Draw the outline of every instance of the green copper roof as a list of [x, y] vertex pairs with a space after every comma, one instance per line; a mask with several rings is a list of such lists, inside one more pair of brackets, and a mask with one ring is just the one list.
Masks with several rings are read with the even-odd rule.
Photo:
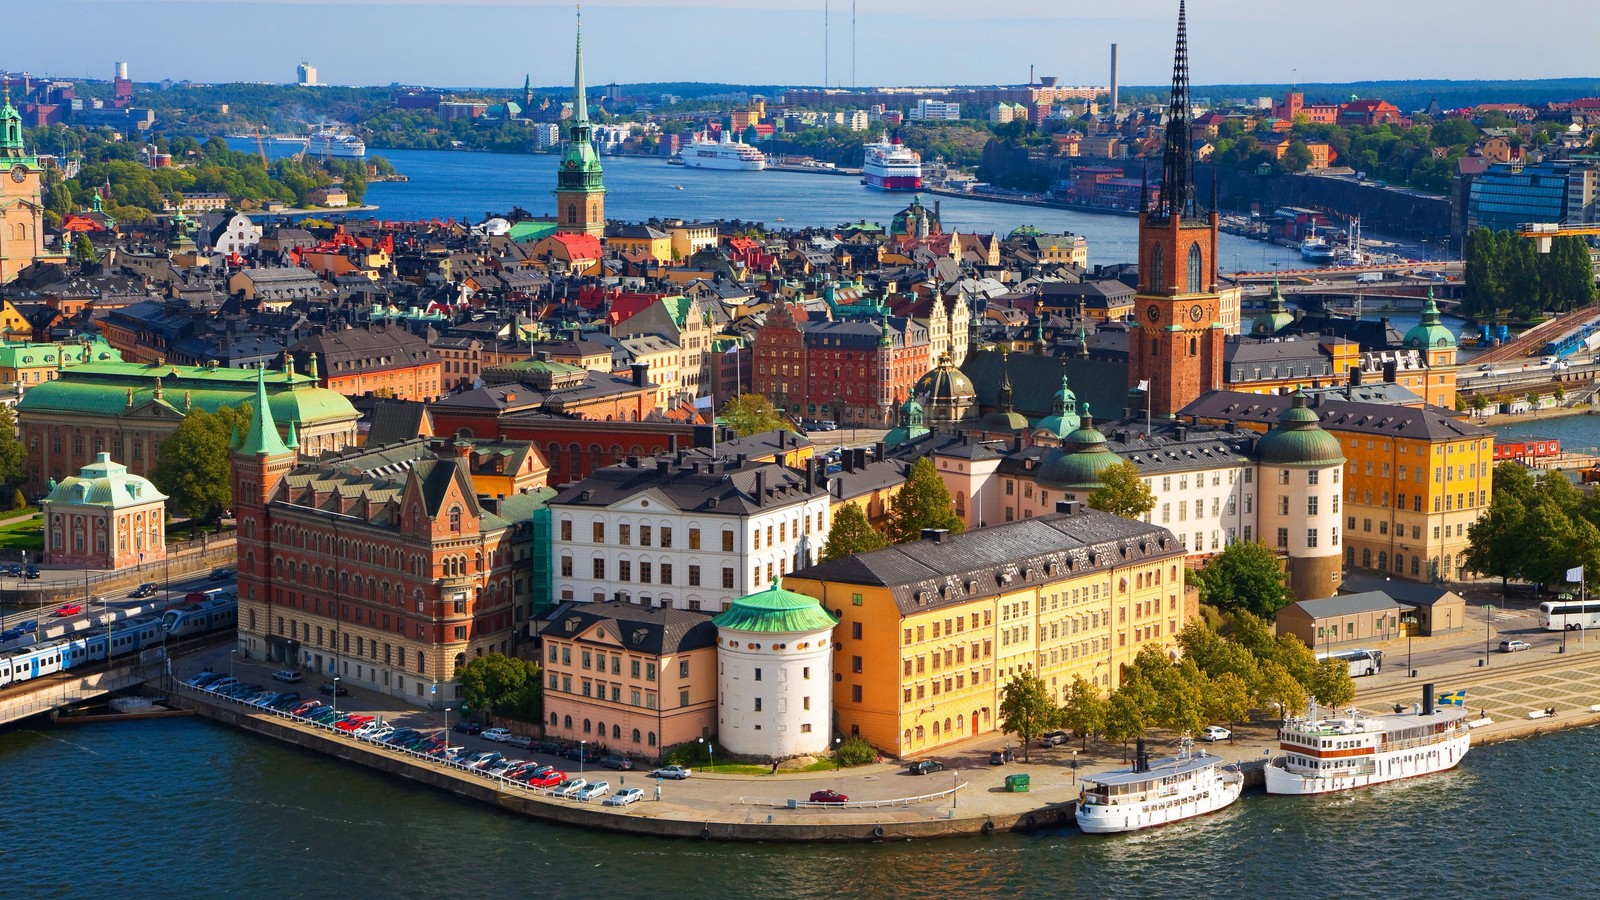
[[525, 220], [512, 225], [508, 235], [512, 240], [518, 243], [528, 243], [537, 241], [557, 231], [557, 224], [552, 221], [539, 221]]
[[26, 368], [38, 366], [76, 365], [91, 361], [121, 362], [121, 353], [102, 339], [98, 339], [91, 343], [46, 343], [8, 342], [0, 343], [0, 367], [11, 368]]
[[108, 453], [100, 452], [95, 462], [83, 467], [79, 475], [66, 478], [52, 489], [45, 502], [49, 504], [98, 505], [115, 509], [167, 499], [151, 482], [140, 476], [129, 474], [126, 466], [111, 460]]
[[604, 193], [601, 177], [602, 169], [592, 142], [592, 126], [588, 119], [586, 92], [583, 69], [580, 13], [580, 20], [577, 33], [574, 78], [574, 95], [572, 115], [566, 129], [567, 138], [557, 182], [557, 192]]
[[1122, 461], [1121, 457], [1109, 449], [1104, 434], [1094, 427], [1092, 416], [1086, 404], [1083, 409], [1080, 427], [1066, 437], [1063, 447], [1051, 453], [1040, 467], [1037, 481], [1043, 487], [1096, 489], [1102, 487], [1099, 476], [1105, 469]]
[[891, 449], [903, 443], [914, 440], [929, 433], [929, 429], [924, 425], [924, 410], [914, 397], [909, 397], [900, 407], [900, 422], [899, 426], [887, 432], [883, 440], [885, 449]]
[[1250, 333], [1257, 335], [1272, 335], [1293, 323], [1293, 315], [1288, 312], [1286, 302], [1281, 292], [1275, 275], [1272, 291], [1267, 300], [1265, 311], [1253, 320]]
[[711, 620], [719, 628], [741, 631], [772, 633], [793, 633], [832, 629], [838, 622], [815, 598], [783, 589], [775, 582], [766, 590], [736, 599], [728, 609]]
[[1338, 439], [1321, 428], [1318, 414], [1307, 407], [1307, 399], [1303, 392], [1296, 392], [1291, 405], [1279, 415], [1277, 424], [1260, 439], [1258, 446], [1259, 459], [1263, 463], [1283, 466], [1318, 467], [1341, 465], [1346, 461]]
[[260, 367], [257, 371], [257, 387], [250, 427], [239, 448], [240, 453], [251, 455], [276, 455], [287, 454], [291, 452], [280, 436], [271, 411], [270, 403], [266, 390], [265, 369]]
[[1069, 386], [1068, 377], [1064, 374], [1061, 380], [1061, 388], [1055, 395], [1051, 415], [1040, 420], [1036, 430], [1048, 432], [1059, 440], [1063, 440], [1081, 426], [1081, 420], [1076, 411], [1076, 396]]
[[1408, 332], [1405, 339], [1406, 346], [1420, 349], [1439, 348], [1453, 348], [1458, 345], [1456, 337], [1443, 323], [1430, 286], [1419, 324]]
[[[77, 413], [112, 417], [154, 402], [182, 415], [186, 410], [182, 397], [188, 396], [188, 408], [201, 408], [212, 414], [222, 407], [237, 408], [241, 402], [252, 401], [257, 373], [248, 369], [213, 368], [100, 361], [65, 368], [56, 379], [29, 388], [18, 403], [19, 410]], [[334, 391], [317, 386], [314, 377], [278, 371], [265, 375], [272, 415], [276, 421], [297, 423], [302, 428], [334, 422], [349, 422], [360, 418], [348, 398]]]

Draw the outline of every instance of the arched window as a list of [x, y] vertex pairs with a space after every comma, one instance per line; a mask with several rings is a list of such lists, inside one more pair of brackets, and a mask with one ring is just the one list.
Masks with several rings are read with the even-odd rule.
[[1189, 337], [1189, 356], [1193, 357], [1197, 355], [1197, 339], [1194, 337]]
[[573, 727], [572, 718], [570, 715], [564, 716], [564, 723], [563, 727], [569, 730]]
[[648, 732], [647, 739], [647, 744], [652, 747], [656, 746], [657, 742], [656, 732]]
[[636, 744], [640, 743], [641, 739], [641, 731], [636, 728], [632, 730], [632, 742]]
[[621, 731], [620, 726], [614, 724], [612, 727], [612, 738], [615, 740], [621, 740]]
[[1160, 292], [1164, 290], [1164, 262], [1162, 246], [1158, 244], [1152, 247], [1150, 261], [1150, 271], [1147, 283], [1149, 289], [1153, 292]]
[[592, 733], [592, 722], [588, 719], [583, 719], [583, 731], [586, 735]]
[[1153, 357], [1159, 355], [1159, 346], [1158, 339], [1153, 338], [1150, 345], [1151, 347], [1150, 355]]
[[575, 224], [577, 220], [576, 204], [569, 204], [567, 211], [567, 220], [568, 224]]
[[1191, 243], [1187, 265], [1188, 269], [1187, 290], [1191, 293], [1199, 293], [1202, 289], [1202, 268], [1203, 262], [1202, 255], [1198, 241]]
[[462, 522], [462, 512], [460, 506], [453, 506], [449, 513], [449, 523], [451, 531], [457, 533], [461, 532]]
[[550, 723], [551, 727], [557, 727], [559, 723], [559, 718], [557, 713], [553, 712], [550, 715]]

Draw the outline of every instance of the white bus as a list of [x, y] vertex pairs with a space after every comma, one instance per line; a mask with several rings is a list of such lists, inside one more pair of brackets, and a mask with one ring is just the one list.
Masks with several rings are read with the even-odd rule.
[[1542, 629], [1550, 631], [1595, 628], [1600, 626], [1600, 602], [1578, 602], [1573, 599], [1542, 602], [1539, 607], [1539, 622]]
[[1382, 667], [1384, 656], [1383, 650], [1360, 649], [1348, 649], [1344, 650], [1319, 653], [1316, 656], [1319, 662], [1326, 659], [1336, 659], [1348, 664], [1350, 677], [1356, 677], [1379, 674]]

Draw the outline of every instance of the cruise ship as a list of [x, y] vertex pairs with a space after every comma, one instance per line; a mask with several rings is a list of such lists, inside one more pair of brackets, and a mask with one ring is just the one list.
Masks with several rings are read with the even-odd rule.
[[1095, 834], [1124, 832], [1164, 825], [1217, 811], [1239, 800], [1243, 785], [1243, 776], [1235, 767], [1222, 765], [1221, 760], [1202, 751], [1192, 752], [1187, 739], [1183, 752], [1176, 757], [1151, 763], [1141, 739], [1136, 746], [1134, 766], [1087, 779], [1075, 810], [1075, 819], [1082, 831]]
[[903, 145], [897, 136], [886, 142], [868, 144], [864, 146], [863, 183], [872, 188], [891, 191], [919, 190], [922, 186], [921, 158], [918, 153]]
[[327, 128], [318, 128], [309, 137], [305, 152], [310, 157], [363, 158], [366, 152], [365, 142], [358, 137], [339, 130]]
[[1424, 686], [1422, 704], [1413, 711], [1367, 717], [1352, 709], [1344, 718], [1320, 719], [1314, 706], [1308, 716], [1288, 719], [1278, 732], [1283, 755], [1273, 758], [1265, 768], [1265, 784], [1268, 794], [1305, 795], [1343, 791], [1447, 770], [1456, 766], [1469, 750], [1471, 740], [1464, 707], [1435, 708], [1432, 684]]
[[723, 170], [746, 171], [758, 171], [766, 168], [766, 156], [760, 150], [741, 141], [734, 141], [725, 129], [717, 140], [713, 140], [706, 134], [697, 135], [695, 140], [680, 151], [680, 157], [687, 167]]

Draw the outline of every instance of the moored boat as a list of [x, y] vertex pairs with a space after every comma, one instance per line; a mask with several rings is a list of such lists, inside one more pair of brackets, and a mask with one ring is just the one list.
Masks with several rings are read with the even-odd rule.
[[1279, 731], [1281, 756], [1273, 758], [1265, 768], [1265, 785], [1268, 794], [1289, 795], [1319, 794], [1354, 789], [1442, 771], [1455, 767], [1471, 748], [1466, 709], [1461, 707], [1435, 708], [1432, 684], [1424, 685], [1422, 703], [1411, 712], [1366, 716], [1352, 709], [1342, 718], [1320, 718], [1314, 706], [1307, 716], [1287, 719]]
[[1133, 831], [1167, 824], [1217, 811], [1237, 801], [1243, 788], [1243, 776], [1235, 767], [1225, 766], [1220, 758], [1208, 755], [1205, 751], [1193, 751], [1187, 738], [1183, 751], [1178, 756], [1151, 763], [1143, 740], [1138, 741], [1133, 767], [1087, 778], [1075, 811], [1075, 818], [1081, 830], [1094, 834]]

